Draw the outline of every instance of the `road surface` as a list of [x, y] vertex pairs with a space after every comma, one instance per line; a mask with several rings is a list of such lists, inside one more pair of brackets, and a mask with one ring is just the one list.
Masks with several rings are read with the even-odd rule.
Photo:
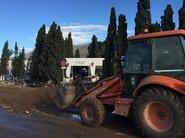
[[[4, 86], [0, 86], [0, 107], [3, 107], [3, 109], [0, 108], [0, 138], [61, 138], [139, 138], [136, 132], [130, 122], [124, 118], [117, 116], [109, 115], [105, 122], [104, 126], [97, 128], [91, 128], [81, 124], [80, 118], [76, 109], [70, 109], [66, 111], [61, 111], [56, 108], [51, 98], [54, 93], [55, 95], [56, 89], [54, 88], [35, 88], [25, 87], [14, 85], [6, 85]], [[35, 109], [40, 109], [40, 112], [35, 112]], [[29, 114], [25, 115], [25, 112], [32, 113], [31, 115]]]
[[105, 125], [101, 127], [97, 128], [92, 128], [82, 125], [80, 121], [80, 117], [78, 116], [78, 112], [71, 110], [63, 112], [59, 111], [58, 109], [52, 108], [50, 109], [44, 109], [44, 113], [35, 113], [31, 115], [25, 115], [17, 113], [9, 113], [5, 111], [2, 109], [0, 109], [0, 137], [7, 138], [42, 138], [139, 138], [135, 132], [124, 118], [114, 117], [105, 123]]

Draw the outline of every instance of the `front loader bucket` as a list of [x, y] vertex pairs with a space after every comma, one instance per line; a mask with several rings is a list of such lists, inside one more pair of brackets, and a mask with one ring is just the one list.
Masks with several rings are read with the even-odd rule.
[[75, 97], [75, 87], [73, 86], [69, 86], [67, 87], [65, 86], [61, 88], [57, 91], [55, 98], [54, 96], [54, 101], [56, 105], [59, 109], [64, 109], [72, 105], [72, 103]]

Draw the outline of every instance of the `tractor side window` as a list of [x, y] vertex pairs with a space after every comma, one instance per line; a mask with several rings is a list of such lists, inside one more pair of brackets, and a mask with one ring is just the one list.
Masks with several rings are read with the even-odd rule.
[[152, 45], [153, 50], [152, 51], [153, 67], [155, 71], [158, 70], [167, 70], [182, 69], [184, 66], [184, 55], [182, 45], [180, 39], [180, 37], [176, 36], [171, 36], [173, 37], [168, 37], [158, 38], [152, 39]]
[[148, 74], [150, 72], [151, 62], [151, 47], [150, 40], [138, 40], [136, 41], [131, 41], [129, 44], [129, 46], [127, 52], [123, 69], [123, 73], [132, 74]]

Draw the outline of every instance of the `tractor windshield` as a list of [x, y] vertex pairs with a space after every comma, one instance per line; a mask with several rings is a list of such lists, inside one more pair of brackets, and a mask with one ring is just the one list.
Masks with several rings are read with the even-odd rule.
[[132, 74], [148, 74], [150, 70], [151, 60], [151, 45], [149, 40], [135, 40], [137, 41], [133, 41], [129, 42], [129, 46], [128, 48], [126, 57], [125, 62], [123, 69], [123, 73]]
[[166, 71], [173, 72], [180, 71], [180, 70], [184, 71], [185, 64], [184, 55], [184, 51], [182, 45], [181, 39], [180, 36], [170, 36], [172, 37], [167, 36], [169, 37], [153, 38], [151, 42], [152, 42], [152, 60], [154, 72], [168, 72]]

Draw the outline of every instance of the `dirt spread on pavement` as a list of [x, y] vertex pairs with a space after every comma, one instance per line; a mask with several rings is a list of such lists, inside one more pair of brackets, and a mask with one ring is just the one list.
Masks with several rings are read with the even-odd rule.
[[136, 138], [137, 136], [128, 122], [124, 118], [110, 117], [105, 123], [105, 125], [99, 128], [92, 128], [81, 124], [80, 118], [78, 114], [78, 110], [74, 109], [70, 109], [66, 112], [57, 109], [53, 102], [52, 97], [56, 95], [57, 88], [34, 88], [26, 87], [11, 85], [0, 86], [0, 107], [4, 108], [7, 111], [5, 111], [0, 108], [0, 128], [1, 130], [0, 137], [32, 137], [46, 138], [55, 137], [61, 137], [78, 138], [76, 137], [84, 138], [88, 137], [89, 138], [122, 138], [120, 137], [129, 138]]
[[24, 87], [12, 85], [6, 85], [4, 86], [0, 86], [0, 106], [14, 112], [18, 112], [29, 113], [34, 111], [38, 108], [49, 106], [54, 104], [52, 98], [56, 93], [57, 89], [58, 88], [38, 88]]

